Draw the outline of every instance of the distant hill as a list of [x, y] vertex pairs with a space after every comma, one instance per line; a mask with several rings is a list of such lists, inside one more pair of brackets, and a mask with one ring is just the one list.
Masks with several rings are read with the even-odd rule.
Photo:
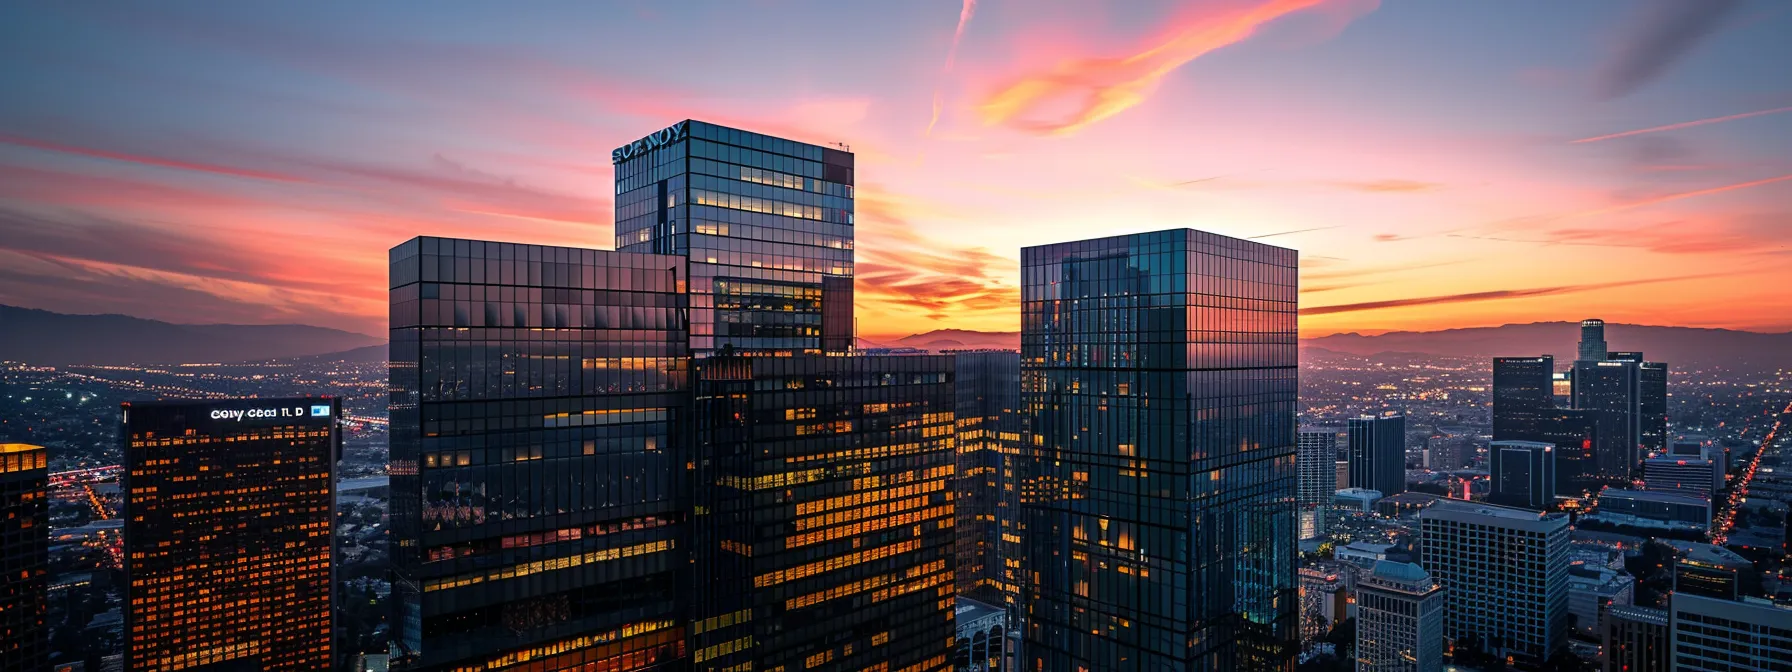
[[361, 347], [343, 351], [284, 358], [273, 358], [269, 360], [255, 360], [259, 361], [277, 361], [291, 363], [303, 362], [308, 363], [342, 362], [357, 363], [382, 363], [388, 361], [389, 349], [387, 343], [382, 343], [375, 345]]
[[940, 329], [883, 342], [889, 347], [909, 347], [933, 350], [954, 349], [1002, 349], [1019, 350], [1019, 332], [986, 332], [957, 329]]
[[383, 344], [383, 339], [339, 330], [303, 325], [186, 325], [119, 315], [74, 315], [0, 305], [0, 360], [12, 360], [41, 365], [92, 364], [153, 364], [254, 361], [341, 352], [364, 347]]
[[[1560, 367], [1576, 356], [1579, 333], [1579, 322], [1545, 322], [1424, 332], [1401, 331], [1372, 336], [1350, 333], [1303, 340], [1301, 344], [1349, 354], [1366, 355], [1395, 352], [1471, 357], [1554, 355]], [[1607, 323], [1606, 339], [1612, 351], [1642, 351], [1648, 360], [1666, 362], [1680, 369], [1690, 366], [1722, 366], [1759, 369], [1792, 366], [1792, 333], [1762, 333], [1720, 329], [1617, 324]]]

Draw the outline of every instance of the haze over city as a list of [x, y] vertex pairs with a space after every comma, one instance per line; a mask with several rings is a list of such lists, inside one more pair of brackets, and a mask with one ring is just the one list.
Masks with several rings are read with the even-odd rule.
[[1016, 332], [1020, 246], [1184, 226], [1301, 250], [1301, 335], [1482, 326], [1596, 315], [1616, 322], [1779, 331], [1791, 330], [1792, 100], [1783, 65], [1792, 61], [1792, 9], [1775, 3], [1494, 2], [1380, 3], [1368, 0], [831, 3], [767, 1], [494, 5], [222, 5], [211, 3], [12, 5], [0, 10], [0, 88], [0, 303], [72, 313], [119, 313], [180, 323], [303, 323], [385, 336], [387, 248], [418, 233], [610, 249], [614, 240], [610, 149], [687, 117], [809, 142], [849, 144], [858, 160], [856, 301], [860, 335], [877, 338], [945, 328]]

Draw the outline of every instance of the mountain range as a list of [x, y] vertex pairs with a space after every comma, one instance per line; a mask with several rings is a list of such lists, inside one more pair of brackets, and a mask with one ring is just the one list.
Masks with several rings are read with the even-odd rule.
[[20, 361], [37, 365], [99, 364], [105, 365], [259, 361], [339, 352], [378, 345], [383, 359], [384, 339], [335, 329], [301, 325], [178, 324], [119, 315], [75, 315], [0, 305], [0, 360]]
[[[1560, 366], [1575, 359], [1580, 331], [1579, 322], [1541, 322], [1423, 332], [1399, 331], [1370, 336], [1348, 333], [1303, 340], [1302, 345], [1351, 354], [1418, 353], [1446, 356], [1476, 357], [1553, 355]], [[1607, 323], [1604, 334], [1610, 351], [1641, 351], [1648, 360], [1666, 362], [1677, 369], [1702, 366], [1719, 366], [1760, 370], [1792, 366], [1792, 333], [1765, 333], [1720, 329], [1622, 324]]]

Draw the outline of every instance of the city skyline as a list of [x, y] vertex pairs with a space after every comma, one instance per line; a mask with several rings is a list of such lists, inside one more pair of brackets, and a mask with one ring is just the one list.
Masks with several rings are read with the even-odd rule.
[[[684, 118], [740, 126], [810, 142], [848, 142], [860, 162], [857, 308], [864, 337], [900, 336], [936, 328], [1018, 331], [1021, 246], [1185, 226], [1302, 250], [1302, 335], [1495, 325], [1538, 315], [1599, 315], [1613, 322], [1777, 330], [1792, 329], [1786, 244], [1774, 237], [1792, 181], [1792, 99], [1772, 65], [1792, 50], [1772, 38], [1792, 28], [1792, 13], [1759, 3], [1713, 2], [1677, 15], [1661, 3], [1584, 2], [1532, 20], [1542, 5], [1377, 7], [1375, 2], [1299, 0], [1020, 5], [991, 0], [825, 11], [783, 3], [612, 5], [553, 18], [463, 8], [421, 15], [396, 6], [354, 14], [316, 8], [8, 7], [0, 51], [34, 67], [0, 69], [21, 104], [0, 111], [0, 302], [70, 312], [118, 312], [178, 322], [309, 323], [377, 334], [384, 331], [381, 250], [419, 233], [604, 249], [614, 241], [610, 150]], [[680, 54], [663, 46], [686, 35], [696, 47]]]

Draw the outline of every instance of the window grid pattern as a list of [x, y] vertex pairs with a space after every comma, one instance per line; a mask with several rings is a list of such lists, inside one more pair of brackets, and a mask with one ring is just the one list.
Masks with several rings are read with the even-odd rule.
[[49, 560], [49, 540], [47, 451], [44, 447], [25, 444], [0, 444], [0, 672], [35, 672], [49, 667], [49, 630], [46, 622]]

